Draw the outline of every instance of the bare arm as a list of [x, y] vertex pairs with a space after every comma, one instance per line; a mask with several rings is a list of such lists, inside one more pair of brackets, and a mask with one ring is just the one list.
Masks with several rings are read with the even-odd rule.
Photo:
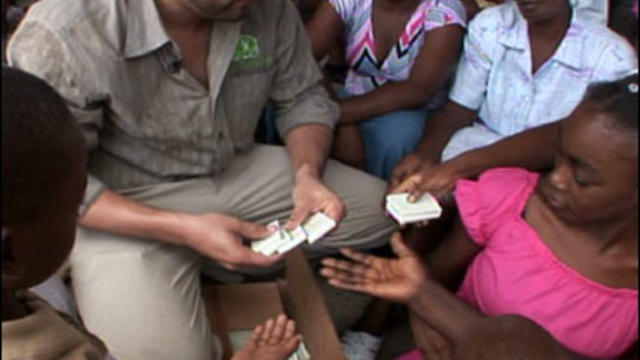
[[558, 137], [559, 121], [528, 130], [501, 140], [493, 144], [464, 153], [450, 160], [451, 165], [460, 170], [459, 177], [472, 178], [491, 168], [512, 166], [523, 167], [535, 171], [539, 171], [549, 168], [553, 165], [554, 153], [554, 144]]
[[471, 307], [441, 285], [432, 279], [428, 279], [421, 284], [418, 291], [410, 299], [408, 303], [410, 310], [426, 322], [431, 327], [437, 331], [449, 340], [455, 342], [455, 340], [461, 338], [464, 332], [485, 316]]
[[163, 210], [150, 207], [127, 198], [109, 190], [105, 190], [96, 199], [80, 219], [80, 225], [91, 229], [123, 235], [190, 247], [196, 251], [219, 262], [228, 269], [250, 266], [270, 266], [280, 260], [282, 256], [273, 256], [269, 257], [253, 252], [242, 244], [243, 238], [254, 239], [259, 239], [269, 235], [269, 230], [261, 224], [245, 222], [235, 218], [216, 213], [192, 214]]
[[[485, 316], [468, 309], [464, 309], [461, 304], [451, 304], [448, 309], [442, 306], [441, 311], [452, 312], [458, 315], [453, 317], [441, 316], [450, 326], [439, 326], [435, 328], [414, 312], [411, 313], [411, 326], [419, 349], [429, 355], [429, 359], [437, 359], [474, 360], [478, 359], [509, 360], [516, 354], [523, 360], [545, 360], [549, 359], [568, 360], [592, 360], [594, 359], [576, 353], [566, 348], [541, 326], [525, 317], [518, 315], [511, 315]], [[631, 352], [618, 358], [621, 359], [637, 359], [637, 354], [632, 356]], [[416, 307], [433, 306], [435, 302], [424, 302]]]
[[429, 192], [437, 196], [445, 194], [453, 189], [456, 181], [461, 178], [474, 178], [490, 168], [515, 166], [526, 168], [533, 171], [541, 171], [552, 167], [554, 159], [554, 145], [557, 139], [560, 121], [537, 127], [503, 139], [493, 144], [466, 152], [442, 163], [438, 163], [438, 159], [433, 153], [439, 154], [436, 149], [427, 150], [427, 156], [419, 151], [406, 157], [396, 166], [389, 191], [394, 192], [411, 191], [418, 197], [425, 192]]
[[[456, 216], [453, 228], [443, 241], [432, 251], [427, 254], [426, 261], [428, 265], [430, 277], [436, 280], [451, 291], [453, 291], [466, 271], [469, 263], [479, 251], [479, 246], [471, 241], [462, 224], [460, 218]], [[453, 359], [454, 342], [449, 338], [445, 336], [441, 329], [436, 328], [418, 312], [422, 309], [418, 308], [409, 312], [411, 328], [416, 345], [425, 358], [436, 360], [449, 360]]]
[[426, 123], [425, 134], [418, 147], [416, 153], [426, 162], [435, 163], [439, 163], [442, 151], [455, 132], [463, 127], [471, 125], [476, 118], [477, 112], [467, 108], [452, 101], [448, 101], [440, 111], [439, 111]]
[[[293, 199], [294, 208], [286, 227], [291, 230], [302, 222], [312, 213], [322, 211], [338, 222], [345, 216], [345, 206], [338, 196], [323, 183], [322, 178], [325, 162], [331, 147], [333, 128], [338, 117], [338, 107], [329, 97], [320, 85], [321, 75], [316, 62], [313, 58], [308, 37], [300, 20], [297, 11], [289, 1], [284, 1], [283, 6], [283, 17], [279, 24], [279, 32], [282, 40], [278, 46], [277, 57], [277, 69], [270, 96], [274, 102], [276, 110], [276, 121], [279, 131], [285, 142], [291, 161], [294, 174]], [[325, 6], [331, 4], [321, 4], [321, 8]]]
[[322, 60], [329, 52], [334, 45], [338, 44], [339, 35], [343, 30], [343, 23], [339, 15], [333, 7], [328, 1], [322, 1], [315, 11], [312, 18], [305, 27], [305, 29], [310, 41], [314, 57], [318, 61]]
[[422, 354], [424, 358], [431, 360], [453, 360], [453, 345], [450, 340], [445, 337], [421, 318], [410, 310], [409, 315], [409, 321], [414, 341], [417, 348]]
[[285, 143], [291, 158], [294, 174], [302, 172], [308, 173], [317, 178], [322, 178], [325, 162], [331, 147], [332, 139], [332, 130], [327, 126], [319, 124], [306, 124], [289, 131], [285, 137]]
[[424, 36], [424, 43], [407, 80], [399, 82], [390, 82], [371, 92], [358, 96], [351, 97], [341, 101], [341, 116], [340, 125], [351, 124], [371, 117], [397, 110], [414, 108], [425, 105], [443, 86], [454, 70], [460, 53], [464, 31], [462, 27], [457, 25], [449, 25], [427, 32]]
[[549, 359], [568, 360], [590, 360], [590, 358], [577, 354], [567, 349], [555, 339], [541, 326], [525, 317], [518, 315], [501, 315], [483, 318], [465, 331], [454, 343], [454, 360], [467, 360], [483, 358], [497, 360], [509, 360], [513, 358], [513, 354], [518, 354], [521, 360], [545, 360]]
[[456, 216], [455, 222], [451, 231], [439, 245], [436, 249], [427, 254], [426, 260], [429, 269], [430, 277], [449, 289], [453, 291], [458, 285], [460, 280], [465, 273], [469, 264], [480, 251], [481, 247], [471, 240], [459, 216]]
[[121, 235], [152, 239], [178, 245], [186, 245], [180, 230], [183, 226], [182, 214], [153, 208], [136, 202], [109, 190], [104, 190], [79, 220], [80, 225], [89, 228], [102, 231], [116, 233]]
[[321, 211], [339, 223], [346, 216], [346, 207], [342, 201], [322, 180], [325, 162], [331, 147], [332, 137], [331, 128], [325, 125], [317, 124], [306, 124], [295, 128], [286, 134], [285, 141], [292, 163], [294, 174], [293, 200], [294, 208], [286, 227], [291, 230], [301, 224], [310, 214]]

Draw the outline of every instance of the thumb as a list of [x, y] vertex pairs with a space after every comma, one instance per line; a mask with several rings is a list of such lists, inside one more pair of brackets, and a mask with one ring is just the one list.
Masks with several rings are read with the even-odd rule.
[[259, 223], [240, 221], [238, 229], [238, 233], [244, 238], [252, 240], [257, 240], [262, 239], [272, 234], [273, 232], [263, 225]]
[[304, 206], [300, 207], [295, 207], [288, 221], [285, 226], [286, 229], [291, 230], [292, 230], [299, 226], [307, 217], [310, 211], [308, 207]]
[[416, 202], [424, 195], [425, 191], [419, 187], [417, 187], [410, 191], [410, 192], [408, 200], [410, 202]]
[[395, 188], [393, 192], [407, 192], [411, 193], [415, 191], [420, 188], [423, 182], [424, 176], [420, 173], [418, 173], [406, 178], [400, 185]]
[[408, 172], [406, 168], [402, 167], [397, 167], [395, 170], [394, 168], [389, 185], [390, 188], [394, 188], [398, 186], [406, 179]]
[[391, 246], [394, 253], [400, 258], [408, 256], [415, 256], [414, 251], [409, 248], [405, 243], [400, 232], [395, 232], [392, 236], [391, 242]]

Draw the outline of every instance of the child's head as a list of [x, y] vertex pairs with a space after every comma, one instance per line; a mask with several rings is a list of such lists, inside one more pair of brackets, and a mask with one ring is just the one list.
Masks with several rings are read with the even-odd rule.
[[74, 241], [78, 210], [86, 185], [86, 147], [79, 127], [75, 122], [63, 99], [45, 82], [20, 70], [2, 67], [2, 283], [3, 289], [16, 289], [30, 287], [46, 279], [61, 265], [70, 252]]
[[605, 223], [636, 216], [638, 207], [638, 78], [637, 74], [615, 82], [596, 84], [590, 87], [584, 100], [568, 118], [561, 123], [561, 127], [554, 170], [541, 182], [541, 192], [544, 198], [560, 217], [571, 223]]

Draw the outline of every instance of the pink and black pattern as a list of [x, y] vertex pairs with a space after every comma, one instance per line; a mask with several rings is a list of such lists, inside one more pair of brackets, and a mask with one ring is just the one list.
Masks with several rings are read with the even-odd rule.
[[346, 52], [346, 59], [350, 67], [345, 86], [347, 91], [354, 95], [358, 95], [369, 92], [389, 81], [402, 81], [408, 78], [411, 68], [424, 42], [424, 34], [429, 31], [446, 25], [457, 24], [464, 27], [466, 14], [463, 6], [459, 0], [423, 0], [411, 16], [395, 45], [390, 51], [386, 58], [380, 59], [376, 48], [371, 17], [373, 0], [329, 0], [344, 22], [346, 31], [345, 37], [347, 41]]

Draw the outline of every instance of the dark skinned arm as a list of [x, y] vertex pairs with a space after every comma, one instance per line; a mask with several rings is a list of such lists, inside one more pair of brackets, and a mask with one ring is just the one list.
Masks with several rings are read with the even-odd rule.
[[434, 279], [429, 278], [422, 283], [415, 295], [410, 298], [408, 305], [412, 313], [424, 320], [425, 325], [433, 329], [450, 341], [455, 344], [456, 340], [462, 338], [464, 332], [471, 328], [474, 324], [486, 316], [465, 303], [453, 293], [446, 289]]
[[[404, 158], [394, 170], [389, 191], [394, 192], [411, 191], [415, 197], [419, 197], [426, 192], [439, 196], [452, 190], [458, 179], [465, 178], [474, 179], [486, 170], [497, 167], [522, 167], [534, 171], [543, 171], [553, 166], [555, 149], [554, 145], [557, 140], [560, 121], [558, 121], [522, 132], [503, 139], [493, 144], [480, 148], [468, 151], [442, 163], [438, 163], [441, 150], [437, 150], [438, 144], [428, 138], [424, 148]], [[429, 121], [426, 132], [429, 134]]]
[[523, 316], [509, 314], [483, 318], [465, 330], [453, 343], [453, 360], [476, 360], [480, 359], [507, 360], [513, 359], [514, 354], [518, 354], [518, 358], [524, 360], [546, 360], [550, 359], [561, 360], [591, 360], [593, 359], [572, 352], [556, 341], [546, 330], [536, 323]]
[[339, 37], [343, 30], [344, 26], [342, 20], [339, 15], [333, 7], [328, 1], [322, 1], [318, 6], [310, 20], [305, 27], [306, 32], [311, 44], [313, 54], [316, 61], [320, 61], [328, 54], [332, 47], [338, 43]]
[[460, 217], [456, 215], [456, 218], [452, 229], [433, 251], [427, 254], [426, 261], [430, 278], [453, 291], [458, 287], [459, 281], [466, 271], [468, 266], [475, 257], [481, 250], [480, 246], [473, 242], [468, 234]]
[[534, 171], [541, 171], [553, 167], [554, 151], [554, 144], [558, 138], [559, 121], [540, 126], [506, 138], [487, 146], [464, 153], [448, 161], [451, 165], [460, 171], [457, 178], [474, 178], [488, 169], [498, 167], [522, 167]]
[[441, 154], [444, 148], [454, 133], [458, 130], [466, 126], [470, 126], [477, 117], [477, 112], [452, 101], [448, 101], [426, 124], [425, 131], [425, 135], [417, 148], [416, 152], [423, 161], [431, 163], [439, 163]]

